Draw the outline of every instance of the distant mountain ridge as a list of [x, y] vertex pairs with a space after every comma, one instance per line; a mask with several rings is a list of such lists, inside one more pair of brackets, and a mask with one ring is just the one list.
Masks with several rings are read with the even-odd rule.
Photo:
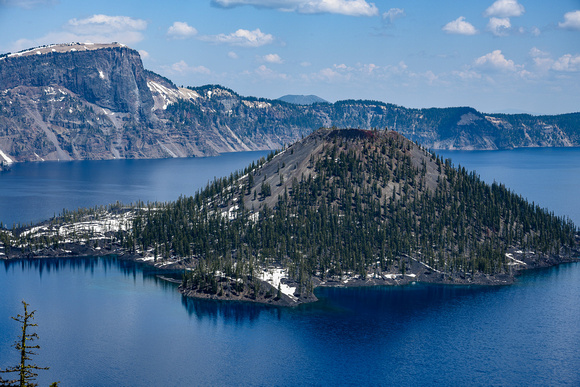
[[580, 146], [580, 113], [551, 116], [484, 114], [468, 107], [420, 109], [412, 109], [376, 101], [347, 100], [334, 103], [295, 104], [282, 101], [242, 96], [220, 85], [180, 88], [168, 79], [145, 69], [137, 51], [119, 44], [95, 45], [75, 43], [63, 45], [52, 45], [0, 56], [0, 160], [7, 162], [86, 159], [153, 158], [207, 156], [225, 152], [277, 149], [294, 142], [321, 127], [390, 128], [430, 149], [502, 149], [545, 146]]
[[289, 103], [300, 105], [311, 105], [315, 103], [327, 103], [329, 102], [315, 95], [285, 95], [277, 99]]

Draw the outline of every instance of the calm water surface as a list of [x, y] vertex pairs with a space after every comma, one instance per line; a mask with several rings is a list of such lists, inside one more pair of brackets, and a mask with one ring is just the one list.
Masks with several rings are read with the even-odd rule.
[[174, 287], [133, 265], [111, 259], [96, 259], [27, 261], [5, 264], [0, 270], [0, 286], [3, 296], [0, 302], [0, 368], [18, 363], [18, 355], [8, 347], [18, 335], [18, 324], [9, 320], [9, 316], [21, 311], [20, 300], [25, 299], [35, 308], [41, 347], [35, 359], [38, 364], [51, 366], [51, 370], [41, 372], [41, 385], [57, 379], [67, 386], [172, 385], [479, 385], [580, 385], [580, 263], [526, 274], [515, 286], [493, 288], [414, 285], [397, 288], [353, 289], [325, 289], [318, 293], [321, 302], [294, 309], [270, 308], [241, 303], [199, 301], [182, 298]]
[[[160, 385], [376, 385], [580, 385], [580, 263], [527, 273], [513, 286], [492, 288], [439, 286], [418, 284], [402, 287], [363, 289], [323, 289], [317, 294], [322, 301], [294, 309], [271, 308], [247, 304], [183, 299], [173, 285], [158, 279], [152, 271], [114, 259], [95, 258], [75, 260], [33, 260], [0, 264], [0, 369], [18, 363], [17, 352], [9, 347], [18, 335], [18, 324], [8, 318], [22, 312], [20, 301], [24, 299], [35, 309], [41, 348], [35, 362], [52, 368], [39, 374], [41, 386], [60, 379], [63, 386]], [[475, 168], [485, 181], [500, 181], [524, 196], [573, 219], [579, 225], [580, 149], [492, 152], [452, 152], [444, 154], [469, 169]], [[183, 192], [174, 191], [163, 197], [142, 198], [137, 195], [129, 200], [170, 200]], [[152, 168], [167, 180], [176, 171], [173, 167], [156, 169], [154, 159]], [[192, 192], [203, 185], [218, 172], [208, 172], [199, 182], [192, 181]], [[190, 159], [187, 169], [204, 170], [196, 162], [216, 159]], [[81, 196], [91, 194], [91, 178], [86, 178]], [[221, 175], [245, 166], [249, 160], [241, 160]], [[11, 216], [16, 221], [24, 221], [16, 208]], [[108, 175], [95, 164], [93, 175]], [[2, 210], [5, 215], [5, 191], [2, 185]], [[102, 188], [102, 198], [115, 193]], [[14, 170], [10, 174], [32, 184]], [[155, 175], [145, 167], [138, 173]], [[138, 174], [128, 167], [126, 177]], [[64, 189], [73, 201], [77, 195]], [[42, 163], [36, 176], [43, 176]], [[17, 184], [7, 191], [19, 189]]]
[[82, 207], [105, 205], [119, 201], [123, 203], [166, 201], [176, 200], [180, 195], [192, 195], [215, 177], [227, 176], [233, 171], [244, 168], [252, 162], [269, 153], [264, 151], [223, 154], [217, 157], [150, 160], [117, 160], [29, 163], [14, 164], [10, 172], [0, 173], [0, 221], [10, 227], [15, 223], [39, 222], [60, 213], [63, 209], [72, 210]]

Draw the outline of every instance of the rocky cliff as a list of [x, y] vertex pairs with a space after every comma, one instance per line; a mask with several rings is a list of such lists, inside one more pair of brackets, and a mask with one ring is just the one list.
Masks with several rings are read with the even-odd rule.
[[69, 45], [50, 46], [18, 54], [9, 55], [2, 60], [0, 67], [0, 84], [4, 90], [20, 87], [40, 87], [55, 86], [64, 88], [90, 103], [116, 112], [149, 115], [154, 102], [146, 84], [145, 72], [139, 54], [133, 50], [118, 44], [96, 45], [72, 44]]
[[440, 109], [411, 109], [375, 101], [345, 101], [299, 105], [279, 101], [240, 96], [232, 90], [216, 85], [179, 89], [170, 80], [144, 69], [137, 51], [118, 44], [75, 44], [42, 47], [0, 56], [0, 160], [5, 162], [84, 159], [149, 158], [204, 156], [225, 152], [280, 148], [305, 136], [320, 127], [390, 128], [432, 149], [498, 149], [540, 146], [580, 146], [580, 113], [556, 116], [504, 115], [487, 115], [467, 107]]

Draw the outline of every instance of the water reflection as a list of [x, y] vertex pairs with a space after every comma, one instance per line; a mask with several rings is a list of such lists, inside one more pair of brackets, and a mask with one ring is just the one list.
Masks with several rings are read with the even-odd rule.
[[104, 259], [104, 258], [89, 257], [77, 258], [70, 258], [62, 257], [60, 258], [29, 258], [13, 260], [5, 260], [3, 261], [6, 273], [10, 270], [18, 267], [22, 270], [37, 271], [41, 279], [44, 272], [50, 273], [52, 271], [58, 272], [60, 270], [72, 270], [70, 271], [82, 270], [94, 276], [95, 268], [102, 266], [105, 271], [109, 267], [116, 264], [117, 259], [114, 257]]
[[205, 320], [222, 321], [227, 325], [237, 325], [256, 322], [262, 314], [266, 314], [280, 320], [282, 316], [282, 308], [273, 306], [264, 305], [248, 302], [198, 299], [182, 296], [182, 304], [190, 316], [195, 317], [200, 321]]
[[79, 271], [83, 271], [92, 277], [96, 274], [102, 273], [106, 277], [108, 271], [121, 273], [126, 277], [133, 278], [135, 281], [141, 278], [147, 281], [150, 281], [164, 289], [171, 289], [176, 288], [176, 284], [162, 278], [169, 278], [173, 280], [177, 280], [181, 279], [182, 271], [173, 271], [161, 270], [147, 265], [143, 263], [139, 263], [113, 256], [106, 257], [77, 257], [73, 258], [69, 257], [45, 258], [28, 258], [13, 260], [3, 260], [4, 268], [7, 273], [16, 269], [37, 272], [41, 279], [45, 273], [64, 271], [74, 272]]
[[[171, 292], [177, 292], [178, 282], [182, 279], [183, 272], [179, 270], [175, 271], [162, 270], [149, 265], [120, 258], [116, 256], [107, 257], [47, 258], [31, 258], [15, 260], [4, 260], [4, 268], [7, 273], [16, 269], [27, 271], [37, 272], [41, 279], [45, 273], [56, 272], [66, 272], [83, 271], [91, 276], [102, 274], [106, 277], [108, 270], [111, 274], [118, 272], [136, 282], [141, 280], [146, 283], [152, 283], [158, 288]], [[264, 313], [279, 319], [281, 318], [281, 308], [246, 302], [206, 300], [182, 297], [182, 304], [188, 314], [195, 317], [199, 320], [207, 320], [222, 321], [226, 324], [254, 323]]]

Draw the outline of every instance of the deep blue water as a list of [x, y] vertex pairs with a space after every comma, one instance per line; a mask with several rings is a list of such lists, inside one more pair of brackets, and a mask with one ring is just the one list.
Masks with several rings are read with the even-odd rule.
[[[0, 264], [0, 369], [18, 363], [18, 354], [9, 346], [18, 336], [19, 325], [8, 318], [22, 312], [20, 301], [24, 299], [35, 309], [41, 348], [34, 359], [37, 364], [51, 367], [50, 371], [39, 371], [41, 386], [60, 379], [62, 386], [111, 385], [380, 385], [580, 385], [580, 262], [527, 273], [514, 285], [505, 287], [458, 287], [416, 284], [403, 287], [348, 289], [320, 289], [319, 302], [294, 309], [273, 308], [242, 303], [203, 301], [182, 298], [172, 284], [159, 280], [154, 273], [133, 264], [112, 259], [95, 258], [75, 260], [32, 260]], [[475, 168], [486, 181], [499, 180], [524, 196], [571, 218], [579, 225], [580, 149], [493, 152], [453, 152], [444, 154], [470, 169]], [[168, 180], [177, 169], [159, 167], [158, 173]], [[196, 162], [214, 159], [190, 159], [184, 162], [196, 171], [202, 169]], [[142, 200], [169, 200], [183, 192], [168, 192], [167, 197]], [[247, 159], [238, 163], [233, 160], [230, 171], [245, 166]], [[201, 182], [192, 181], [193, 189], [205, 185], [212, 172]], [[104, 174], [97, 161], [93, 175]], [[86, 178], [85, 189], [90, 192], [91, 178]], [[149, 170], [137, 164], [142, 174]], [[137, 173], [128, 168], [127, 177]], [[18, 169], [9, 173], [18, 178]], [[66, 192], [73, 201], [75, 192]], [[43, 176], [42, 165], [37, 176]]]
[[267, 155], [267, 151], [248, 152], [223, 154], [217, 157], [150, 160], [117, 160], [29, 163], [14, 164], [9, 172], [0, 173], [0, 221], [9, 227], [16, 223], [38, 222], [59, 214], [63, 209], [72, 210], [82, 207], [90, 207], [118, 202], [129, 204], [140, 200], [144, 202], [162, 202], [175, 200], [181, 195], [192, 195], [215, 177], [228, 176], [231, 172], [245, 167], [253, 161]]
[[294, 309], [271, 308], [242, 303], [204, 301], [181, 298], [175, 287], [132, 265], [111, 259], [96, 259], [28, 261], [6, 264], [0, 271], [0, 286], [4, 295], [0, 302], [0, 367], [18, 363], [18, 354], [8, 346], [18, 335], [18, 324], [7, 318], [21, 311], [20, 299], [26, 299], [36, 311], [37, 331], [41, 348], [35, 358], [37, 364], [51, 366], [50, 371], [39, 371], [41, 385], [60, 379], [63, 386], [174, 385], [559, 385], [580, 385], [580, 263], [525, 274], [516, 285], [496, 288], [436, 286], [419, 284], [396, 288], [324, 289], [318, 293], [321, 302]]

